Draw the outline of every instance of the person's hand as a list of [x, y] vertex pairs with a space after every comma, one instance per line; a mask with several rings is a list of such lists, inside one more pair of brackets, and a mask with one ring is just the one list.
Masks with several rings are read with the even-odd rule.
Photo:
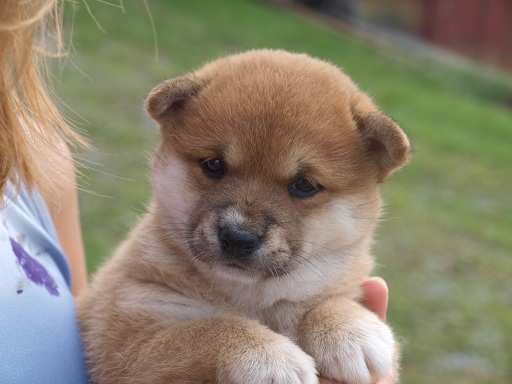
[[[388, 303], [388, 297], [389, 291], [386, 283], [381, 277], [371, 277], [362, 284], [363, 294], [363, 304], [370, 310], [379, 316], [384, 321], [386, 321], [386, 315]], [[395, 373], [391, 371], [386, 378], [374, 382], [374, 384], [395, 384]], [[331, 380], [320, 378], [320, 384], [341, 384]]]
[[370, 310], [379, 316], [382, 321], [386, 322], [386, 315], [388, 304], [388, 299], [389, 293], [388, 288], [386, 282], [382, 278], [378, 277], [372, 277], [364, 281], [362, 285], [363, 293], [363, 304]]

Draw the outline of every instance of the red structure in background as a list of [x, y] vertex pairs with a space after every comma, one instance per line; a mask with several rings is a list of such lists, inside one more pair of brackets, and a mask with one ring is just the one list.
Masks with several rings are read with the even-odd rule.
[[491, 63], [505, 68], [512, 69], [512, 0], [421, 0], [422, 12], [420, 33], [423, 38], [435, 44], [464, 53], [477, 59]]
[[507, 69], [512, 71], [512, 0], [295, 0], [322, 12], [341, 19], [348, 23], [359, 21], [382, 28], [416, 36], [431, 43], [493, 65]]

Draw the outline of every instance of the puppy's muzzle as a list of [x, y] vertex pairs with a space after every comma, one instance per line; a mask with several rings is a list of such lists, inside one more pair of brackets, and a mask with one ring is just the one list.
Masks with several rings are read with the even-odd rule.
[[261, 246], [262, 238], [257, 233], [250, 229], [238, 226], [233, 226], [227, 225], [219, 230], [219, 241], [222, 249], [227, 253], [237, 258], [245, 257], [252, 254]]

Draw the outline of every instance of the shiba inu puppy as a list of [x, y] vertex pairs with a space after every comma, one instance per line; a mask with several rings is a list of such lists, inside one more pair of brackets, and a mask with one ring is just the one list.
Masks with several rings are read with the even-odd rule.
[[396, 345], [390, 328], [359, 303], [361, 283], [370, 275], [373, 263], [369, 250], [381, 208], [378, 185], [409, 160], [410, 144], [405, 134], [393, 120], [381, 113], [367, 96], [335, 66], [306, 55], [270, 50], [256, 50], [216, 60], [192, 73], [166, 80], [150, 91], [145, 107], [161, 128], [161, 142], [154, 155], [152, 179], [155, 195], [146, 215], [94, 278], [90, 290], [78, 302], [80, 324], [93, 383], [168, 383], [309, 384], [318, 383], [317, 375], [347, 383], [365, 383], [386, 376], [397, 360]]

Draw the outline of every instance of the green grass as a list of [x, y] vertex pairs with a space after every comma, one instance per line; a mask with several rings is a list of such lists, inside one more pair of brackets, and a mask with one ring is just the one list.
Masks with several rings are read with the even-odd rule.
[[102, 33], [81, 4], [76, 8], [73, 39], [75, 49], [56, 78], [58, 94], [69, 107], [65, 112], [87, 131], [97, 151], [81, 155], [86, 166], [80, 185], [91, 192], [80, 194], [82, 221], [89, 267], [92, 272], [121, 240], [143, 211], [150, 194], [148, 160], [159, 133], [143, 110], [142, 101], [149, 90], [164, 78], [188, 71], [219, 55], [252, 48], [267, 47], [307, 52], [332, 62], [345, 69], [408, 133], [415, 147], [415, 155], [410, 165], [390, 179], [383, 189], [388, 208], [374, 251], [380, 264], [377, 273], [387, 279], [391, 292], [389, 319], [404, 343], [403, 383], [512, 383], [512, 212], [512, 111], [503, 105], [511, 99], [512, 89], [504, 84], [428, 62], [421, 62], [393, 52], [379, 52], [355, 39], [328, 28], [320, 22], [265, 3], [245, 0], [219, 1], [151, 1], [150, 5], [157, 30], [159, 57], [155, 62], [154, 38], [143, 2], [124, 2], [126, 12], [99, 2], [89, 2], [95, 15], [107, 33]]

